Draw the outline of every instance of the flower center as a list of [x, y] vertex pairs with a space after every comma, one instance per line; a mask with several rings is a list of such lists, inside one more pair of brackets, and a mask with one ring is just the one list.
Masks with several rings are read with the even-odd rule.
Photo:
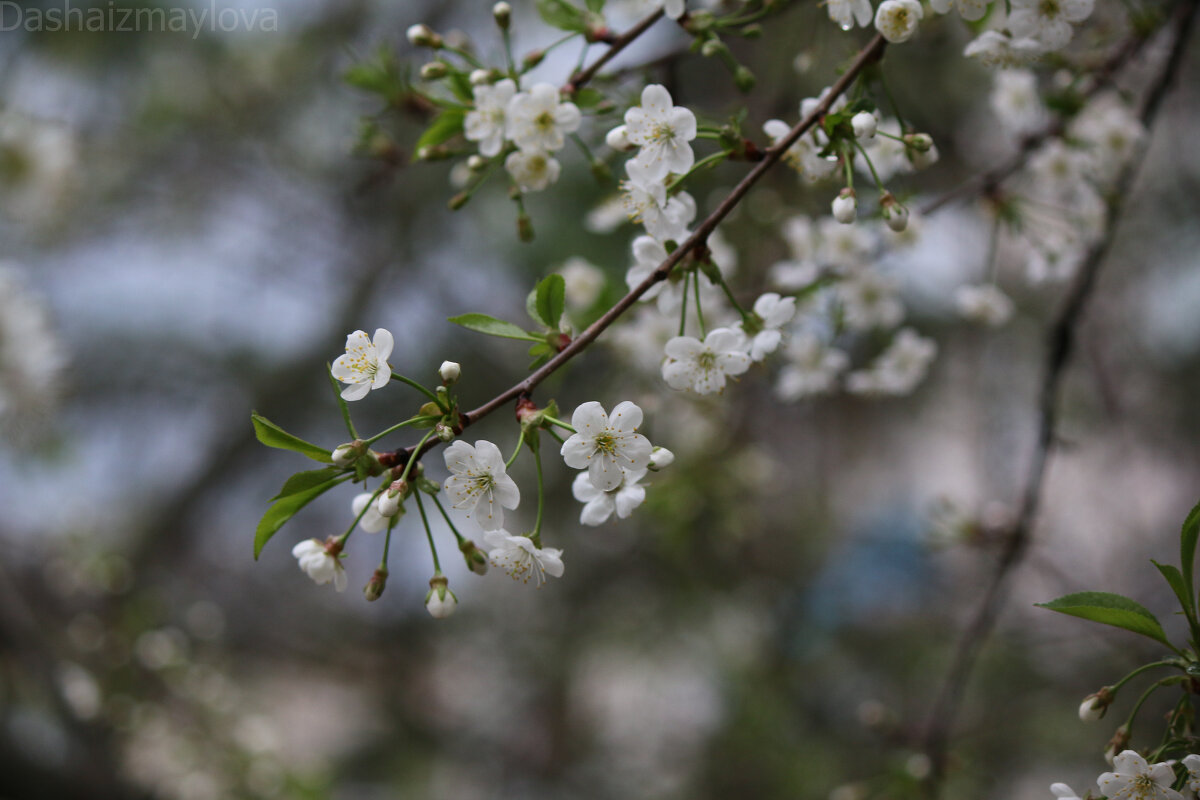
[[675, 133], [672, 127], [665, 123], [658, 123], [653, 128], [648, 138], [654, 142], [670, 142], [674, 137]]
[[535, 118], [534, 121], [535, 126], [540, 130], [544, 132], [550, 131], [554, 128], [555, 122], [554, 116], [548, 111], [544, 111]]
[[610, 433], [604, 432], [595, 436], [594, 441], [596, 451], [605, 453], [611, 456], [616, 454], [617, 446], [617, 438]]
[[1058, 0], [1043, 0], [1039, 5], [1039, 11], [1042, 16], [1049, 18], [1054, 18], [1059, 15], [1060, 9]]
[[696, 359], [697, 366], [706, 371], [710, 371], [716, 367], [716, 354], [711, 351], [707, 350], [699, 354]]

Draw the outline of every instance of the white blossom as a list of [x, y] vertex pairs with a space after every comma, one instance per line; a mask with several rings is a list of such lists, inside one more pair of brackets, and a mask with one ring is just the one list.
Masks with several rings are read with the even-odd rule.
[[997, 31], [986, 31], [977, 38], [968, 44], [964, 50], [964, 56], [977, 59], [987, 67], [1015, 67], [1025, 65], [1038, 58], [1044, 51], [1043, 45], [1035, 40], [1027, 37], [1015, 39], [1008, 35]]
[[[895, 175], [912, 172], [914, 166], [910, 158], [909, 150], [902, 141], [892, 137], [902, 137], [903, 131], [899, 122], [893, 118], [885, 118], [878, 123], [877, 132], [891, 135], [877, 137], [862, 144], [880, 180], [886, 183]], [[873, 179], [870, 167], [861, 152], [855, 155], [854, 165], [857, 171], [865, 177]]]
[[563, 148], [565, 134], [575, 132], [581, 124], [581, 112], [575, 104], [561, 101], [558, 88], [548, 83], [540, 83], [533, 86], [529, 91], [516, 94], [509, 103], [506, 116], [507, 124], [506, 131], [507, 137], [523, 150], [553, 152]]
[[775, 389], [776, 396], [785, 401], [795, 401], [806, 397], [829, 393], [836, 387], [838, 377], [849, 365], [849, 357], [840, 350], [826, 346], [814, 332], [807, 331], [795, 336], [785, 348], [786, 365], [780, 370]]
[[[837, 158], [820, 156], [822, 145], [815, 140], [814, 134], [810, 132], [796, 140], [783, 154], [782, 160], [802, 177], [814, 182], [826, 179], [837, 171]], [[780, 119], [770, 119], [763, 124], [763, 131], [771, 140], [773, 146], [786, 138], [792, 127]]]
[[1192, 754], [1183, 758], [1182, 762], [1188, 773], [1188, 789], [1193, 793], [1200, 793], [1200, 755]]
[[559, 162], [547, 152], [536, 150], [517, 150], [506, 157], [505, 168], [521, 190], [526, 192], [541, 191], [557, 181], [561, 170]]
[[1005, 69], [998, 71], [995, 75], [993, 88], [989, 96], [991, 107], [1003, 127], [1019, 137], [1040, 131], [1047, 124], [1049, 116], [1038, 91], [1037, 78], [1033, 72], [1025, 69]]
[[1171, 788], [1176, 776], [1170, 764], [1162, 762], [1151, 765], [1140, 755], [1132, 750], [1125, 750], [1113, 758], [1114, 771], [1102, 774], [1096, 781], [1101, 794], [1112, 800], [1183, 800], [1183, 795]]
[[826, 7], [830, 18], [844, 30], [851, 30], [856, 22], [860, 27], [866, 27], [871, 23], [873, 11], [869, 0], [827, 0]]
[[630, 142], [641, 148], [627, 169], [630, 175], [638, 175], [646, 182], [661, 181], [671, 173], [685, 174], [694, 164], [694, 154], [689, 143], [698, 135], [695, 115], [685, 107], [675, 106], [668, 90], [661, 85], [651, 84], [642, 91], [640, 106], [629, 108], [625, 115], [626, 136]]
[[0, 420], [5, 434], [20, 446], [31, 444], [45, 432], [44, 425], [54, 420], [65, 385], [68, 363], [67, 352], [57, 332], [48, 306], [42, 297], [29, 290], [18, 266], [12, 262], [0, 261]]
[[610, 196], [589, 211], [584, 218], [584, 228], [592, 233], [604, 234], [613, 232], [629, 219], [626, 198], [621, 194], [615, 194]]
[[1015, 38], [1032, 38], [1051, 51], [1067, 45], [1073, 34], [1072, 23], [1082, 22], [1092, 13], [1094, 0], [1011, 0], [1011, 10], [1007, 26]]
[[847, 279], [836, 286], [836, 293], [842, 304], [843, 316], [846, 327], [852, 330], [869, 330], [875, 328], [892, 328], [900, 323], [904, 316], [904, 307], [898, 296], [898, 282], [893, 278], [883, 275], [874, 269], [863, 268], [856, 271]]
[[839, 194], [832, 202], [832, 216], [839, 222], [843, 224], [850, 224], [855, 221], [857, 212], [857, 205], [855, 193], [852, 189], [847, 188], [842, 190]]
[[652, 448], [648, 439], [636, 431], [643, 418], [642, 410], [634, 403], [626, 400], [615, 407], [610, 417], [599, 402], [591, 401], [578, 406], [572, 415], [572, 424], [576, 432], [565, 441], [560, 452], [566, 464], [574, 469], [587, 469], [593, 484], [602, 491], [614, 490], [623, 480], [623, 470], [643, 470], [647, 467]]
[[582, 258], [572, 257], [567, 260], [558, 271], [564, 280], [564, 292], [567, 305], [575, 309], [588, 309], [596, 302], [604, 288], [606, 281], [604, 270]]
[[943, 14], [948, 13], [952, 7], [956, 8], [964, 19], [971, 21], [977, 21], [984, 16], [992, 0], [930, 0], [930, 6], [936, 13]]
[[682, 17], [686, 10], [686, 0], [662, 0], [661, 5], [665, 14], [668, 18], [677, 20]]
[[936, 345], [932, 340], [921, 337], [910, 328], [900, 330], [889, 347], [867, 369], [851, 373], [847, 379], [847, 390], [855, 394], [878, 395], [903, 395], [911, 393], [924, 378], [937, 351]]
[[1055, 783], [1050, 786], [1050, 790], [1057, 800], [1081, 800], [1077, 793], [1064, 783]]
[[575, 499], [585, 504], [581, 513], [580, 520], [583, 525], [596, 526], [603, 524], [615, 512], [618, 518], [626, 519], [645, 500], [645, 488], [638, 483], [646, 475], [647, 469], [638, 470], [622, 470], [622, 480], [615, 488], [608, 490], [599, 489], [591, 482], [588, 472], [582, 472], [577, 475], [572, 486], [572, 492]]
[[474, 446], [460, 440], [449, 445], [444, 453], [446, 467], [452, 474], [443, 482], [443, 488], [455, 509], [476, 522], [483, 530], [495, 530], [503, 525], [503, 508], [514, 509], [519, 506], [520, 494], [517, 485], [507, 474], [504, 459], [496, 445], [486, 440], [478, 440]]
[[[758, 362], [777, 349], [783, 338], [782, 327], [793, 319], [796, 312], [796, 299], [792, 297], [783, 298], [778, 293], [766, 293], [756, 299], [753, 308], [760, 329], [748, 338], [747, 351], [753, 361]], [[739, 322], [737, 327], [745, 333], [745, 322]]]
[[678, 336], [668, 341], [665, 347], [667, 358], [662, 367], [662, 374], [668, 385], [677, 390], [689, 390], [701, 395], [719, 392], [724, 389], [727, 376], [741, 375], [748, 370], [752, 362], [749, 355], [743, 350], [743, 336], [735, 329], [719, 328], [709, 332], [702, 343], [694, 337]]
[[467, 113], [464, 119], [464, 135], [467, 140], [479, 142], [479, 151], [482, 155], [490, 157], [497, 155], [502, 149], [505, 137], [507, 123], [506, 118], [507, 109], [517, 92], [517, 86], [512, 79], [504, 79], [493, 85], [475, 85], [474, 90], [475, 108]]
[[856, 139], [869, 139], [874, 138], [877, 130], [878, 120], [877, 114], [869, 111], [863, 111], [854, 115], [851, 120], [851, 123]]
[[619, 125], [609, 131], [606, 135], [605, 140], [608, 147], [619, 152], [631, 150], [635, 147], [629, 139], [627, 129], [625, 125]]
[[967, 285], [958, 287], [955, 291], [954, 300], [957, 311], [965, 319], [992, 327], [1002, 326], [1011, 319], [1014, 309], [1011, 299], [996, 286], [988, 284], [975, 286]]
[[442, 362], [438, 370], [439, 376], [444, 384], [452, 384], [458, 381], [461, 375], [461, 364], [447, 360]]
[[387, 361], [393, 349], [394, 341], [391, 332], [379, 327], [371, 339], [363, 330], [358, 330], [347, 336], [344, 355], [338, 357], [334, 362], [331, 369], [333, 376], [342, 383], [350, 384], [341, 393], [342, 398], [350, 401], [362, 399], [373, 389], [383, 388], [391, 379], [391, 369]]
[[329, 553], [326, 544], [314, 538], [303, 541], [294, 546], [292, 554], [298, 561], [299, 566], [317, 585], [323, 585], [332, 581], [337, 591], [344, 591], [347, 585], [347, 575], [338, 557]]
[[688, 232], [687, 227], [696, 216], [696, 203], [688, 193], [681, 192], [669, 197], [665, 184], [660, 181], [646, 181], [628, 169], [632, 161], [626, 164], [629, 178], [621, 183], [622, 199], [628, 219], [636, 224], [642, 224], [650, 235], [662, 242], [672, 240], [681, 242], [687, 238]]
[[1087, 171], [1090, 177], [1102, 184], [1107, 184], [1114, 179], [1145, 138], [1146, 132], [1140, 120], [1127, 103], [1114, 92], [1106, 92], [1096, 97], [1070, 122], [1069, 134], [1085, 143], [1089, 153]]
[[426, 596], [425, 606], [429, 614], [436, 619], [443, 619], [453, 615], [459, 601], [456, 596], [448, 587], [444, 577], [436, 576], [430, 582], [431, 587]]
[[919, 0], [884, 0], [877, 8], [874, 20], [876, 29], [891, 43], [899, 43], [907, 41], [915, 34], [920, 20], [923, 16], [923, 10]]
[[374, 494], [370, 492], [364, 492], [355, 496], [352, 501], [352, 513], [354, 518], [359, 520], [359, 526], [365, 533], [378, 533], [388, 528], [389, 520], [379, 512], [377, 503], [372, 503]]
[[492, 564], [508, 573], [513, 579], [528, 583], [531, 578], [535, 580], [535, 585], [540, 587], [545, 581], [545, 576], [561, 577], [564, 571], [564, 566], [561, 558], [562, 550], [554, 548], [538, 548], [529, 537], [512, 535], [501, 529], [485, 532], [485, 542], [490, 549], [488, 555]]
[[831, 217], [823, 217], [817, 221], [817, 261], [844, 271], [860, 266], [869, 257], [876, 245], [876, 239], [869, 226], [851, 226], [842, 224]]

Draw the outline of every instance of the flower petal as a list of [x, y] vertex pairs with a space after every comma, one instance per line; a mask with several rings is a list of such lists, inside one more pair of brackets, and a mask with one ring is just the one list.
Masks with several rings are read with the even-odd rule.
[[588, 466], [589, 475], [593, 484], [598, 488], [606, 492], [614, 489], [621, 484], [623, 477], [621, 469], [616, 460], [608, 453], [601, 451], [595, 454]]
[[575, 499], [584, 503], [589, 503], [604, 494], [591, 483], [587, 472], [581, 472], [576, 475], [572, 485], [572, 493]]
[[590, 438], [599, 432], [608, 427], [608, 417], [601, 404], [595, 400], [584, 403], [577, 407], [572, 416], [572, 425], [576, 430], [578, 435]]
[[351, 401], [359, 400], [365, 397], [371, 390], [371, 383], [357, 383], [346, 387], [341, 393], [341, 396], [344, 400]]
[[641, 425], [643, 418], [643, 412], [637, 405], [630, 401], [623, 401], [614, 408], [612, 413], [609, 417], [609, 424], [612, 429], [622, 432], [631, 432]]
[[[598, 526], [607, 521], [614, 511], [614, 503], [611, 497], [606, 493], [600, 492], [597, 497], [586, 503], [581, 512], [580, 520], [583, 525]], [[586, 476], [586, 472], [581, 474]]]
[[392, 334], [386, 329], [378, 328], [375, 332], [372, 342], [376, 350], [376, 356], [381, 364], [387, 360], [393, 351], [394, 341]]

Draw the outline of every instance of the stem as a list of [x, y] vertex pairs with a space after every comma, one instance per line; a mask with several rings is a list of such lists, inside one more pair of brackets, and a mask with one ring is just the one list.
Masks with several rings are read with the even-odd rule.
[[502, 30], [503, 49], [504, 49], [508, 77], [514, 80], [514, 82], [518, 82], [519, 78], [516, 68], [511, 45], [511, 36], [507, 27]]
[[417, 461], [424, 445], [435, 434], [432, 428], [420, 441], [413, 451], [399, 480], [406, 481], [412, 468]]
[[437, 497], [437, 495], [431, 495], [432, 499], [439, 511], [460, 545], [465, 541], [463, 536], [459, 532]]
[[886, 188], [880, 178], [867, 152], [859, 142], [855, 139], [854, 145], [862, 155], [867, 164], [878, 189], [882, 193], [886, 192]]
[[608, 50], [597, 59], [593, 64], [582, 71], [572, 75], [565, 89], [570, 94], [574, 94], [587, 83], [610, 61], [632, 42], [640, 36], [665, 14], [661, 8], [644, 18], [614, 40]]
[[484, 69], [485, 67], [476, 57], [463, 49], [443, 44], [442, 49], [448, 52], [454, 53], [462, 58], [473, 67], [477, 69]]
[[420, 497], [421, 492], [417, 491], [413, 493], [415, 498], [425, 531], [428, 543], [430, 548], [436, 576], [442, 574], [438, 554], [433, 540], [429, 522]]
[[688, 172], [677, 178], [667, 187], [669, 192], [674, 192], [681, 186], [683, 182], [700, 169], [711, 163], [716, 163], [728, 157], [730, 153], [725, 150], [721, 150], [706, 156], [693, 164]]
[[572, 425], [553, 417], [545, 416], [544, 419], [552, 424], [570, 431], [574, 433], [578, 432]]
[[505, 465], [506, 470], [512, 466], [516, 459], [524, 443], [524, 433], [522, 432], [518, 439], [517, 445], [512, 454], [506, 462]]
[[743, 319], [750, 315], [739, 303], [731, 289], [726, 282], [723, 275], [718, 268], [717, 273], [720, 277], [719, 284], [727, 298]]
[[418, 390], [427, 396], [441, 408], [445, 410], [436, 394], [419, 383], [392, 370], [392, 378], [396, 379]]
[[682, 299], [680, 317], [679, 336], [684, 336], [686, 331], [686, 321], [688, 302], [688, 294], [687, 289], [688, 277], [685, 273], [684, 280], [684, 290], [682, 294]]
[[393, 525], [389, 524], [385, 537], [385, 544], [380, 564], [380, 567], [385, 570], [387, 569], [388, 558], [393, 527]]
[[700, 287], [700, 276], [698, 271], [693, 273], [693, 284], [696, 307], [696, 311], [702, 340], [706, 337], [706, 329], [701, 306]]
[[1168, 659], [1147, 664], [1135, 669], [1108, 688], [1114, 692], [1118, 690], [1127, 682], [1138, 675], [1153, 668], [1164, 666], [1172, 666], [1180, 669], [1184, 669], [1177, 660], [1172, 659]]
[[530, 538], [534, 545], [539, 548], [541, 547], [540, 531], [543, 519], [544, 503], [544, 489], [542, 463], [540, 455], [540, 447], [532, 444], [530, 449], [534, 452], [536, 469], [538, 496], [537, 512], [533, 532]]
[[440, 419], [440, 416], [427, 415], [414, 417], [399, 423], [390, 427], [368, 439], [363, 440], [365, 444], [369, 445], [390, 434], [404, 427], [422, 422], [426, 422]]
[[842, 151], [844, 172], [847, 187], [853, 190], [854, 186], [854, 176], [853, 165], [852, 148], [843, 145]]
[[1139, 712], [1142, 706], [1152, 693], [1163, 687], [1177, 683], [1185, 677], [1181, 676], [1172, 676], [1172, 677], [1161, 679], [1150, 686], [1142, 693], [1131, 710], [1125, 721], [1124, 726], [1132, 737], [1134, 719]]

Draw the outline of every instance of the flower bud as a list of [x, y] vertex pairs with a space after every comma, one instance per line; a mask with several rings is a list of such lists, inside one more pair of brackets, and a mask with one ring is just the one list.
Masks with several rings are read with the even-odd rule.
[[485, 69], [475, 69], [469, 75], [469, 81], [473, 86], [477, 86], [487, 84], [492, 81], [493, 74], [491, 70]]
[[331, 456], [331, 460], [334, 465], [340, 467], [347, 467], [352, 465], [356, 461], [363, 451], [364, 443], [360, 440], [355, 440], [354, 442], [342, 444], [335, 448]]
[[437, 80], [445, 77], [449, 71], [444, 63], [435, 61], [424, 64], [420, 70], [420, 77], [424, 80]]
[[434, 428], [434, 434], [441, 442], [450, 442], [456, 437], [452, 427], [443, 422], [438, 422]]
[[1079, 717], [1081, 721], [1088, 722], [1097, 721], [1103, 717], [1114, 698], [1114, 694], [1107, 686], [1099, 691], [1086, 697], [1079, 708]]
[[439, 369], [439, 374], [442, 380], [445, 385], [451, 385], [458, 381], [461, 374], [461, 367], [459, 363], [450, 361], [443, 361]]
[[890, 192], [884, 192], [880, 201], [880, 210], [887, 226], [894, 232], [902, 232], [907, 228], [909, 213], [906, 207], [900, 204]]
[[940, 155], [936, 145], [931, 144], [929, 148], [925, 150], [908, 150], [908, 156], [910, 161], [916, 169], [924, 169], [939, 161]]
[[456, 194], [446, 203], [449, 210], [454, 211], [460, 210], [462, 208], [469, 202], [471, 196], [469, 192], [464, 191]]
[[457, 604], [457, 599], [453, 592], [448, 589], [448, 580], [439, 573], [429, 580], [430, 589], [425, 598], [425, 606], [430, 615], [436, 619], [446, 618], [453, 614]]
[[720, 39], [707, 39], [701, 47], [701, 55], [705, 57], [714, 57], [728, 48]]
[[752, 71], [744, 66], [740, 66], [735, 70], [734, 77], [734, 81], [737, 88], [744, 93], [748, 93], [753, 90], [756, 84], [756, 78]]
[[903, 138], [907, 147], [918, 152], [927, 152], [933, 147], [934, 143], [931, 136], [925, 133], [906, 134]]
[[1117, 754], [1124, 751], [1130, 740], [1130, 732], [1128, 726], [1122, 724], [1116, 731], [1107, 746], [1104, 755], [1105, 760], [1111, 765], [1114, 759]]
[[857, 209], [856, 196], [853, 189], [846, 187], [839, 194], [832, 203], [832, 214], [837, 221], [844, 224], [851, 224], [856, 220]]
[[763, 29], [761, 25], [757, 23], [744, 26], [741, 30], [742, 36], [749, 39], [759, 39], [763, 34]]
[[488, 159], [478, 154], [474, 154], [467, 158], [467, 167], [473, 172], [478, 172], [484, 169], [489, 163]]
[[510, 26], [512, 9], [510, 3], [501, 1], [495, 4], [492, 9], [493, 18], [498, 26], [503, 30], [507, 30]]
[[532, 69], [539, 65], [545, 58], [545, 50], [534, 50], [524, 56], [523, 62], [526, 69]]
[[856, 139], [870, 138], [874, 138], [877, 128], [877, 120], [873, 112], [863, 111], [854, 115], [851, 120], [851, 124], [853, 128]]
[[432, 30], [429, 26], [422, 23], [411, 26], [407, 31], [406, 35], [408, 40], [412, 45], [420, 47], [440, 48], [443, 44], [442, 37]]
[[385, 588], [388, 576], [388, 570], [382, 566], [377, 568], [363, 590], [364, 595], [370, 603], [380, 598]]
[[651, 471], [657, 471], [671, 465], [675, 459], [674, 453], [668, 449], [663, 447], [655, 446], [652, 450], [648, 466]]
[[607, 132], [605, 139], [607, 146], [616, 151], [626, 151], [631, 150], [634, 146], [630, 141], [627, 134], [627, 129], [625, 125], [620, 125]]
[[408, 483], [403, 480], [396, 480], [391, 485], [379, 498], [376, 504], [378, 513], [385, 517], [391, 517], [400, 513], [403, 500], [408, 492]]
[[487, 574], [489, 563], [486, 554], [477, 547], [473, 541], [469, 540], [464, 540], [460, 545], [460, 550], [469, 569], [474, 573], [481, 576]]

